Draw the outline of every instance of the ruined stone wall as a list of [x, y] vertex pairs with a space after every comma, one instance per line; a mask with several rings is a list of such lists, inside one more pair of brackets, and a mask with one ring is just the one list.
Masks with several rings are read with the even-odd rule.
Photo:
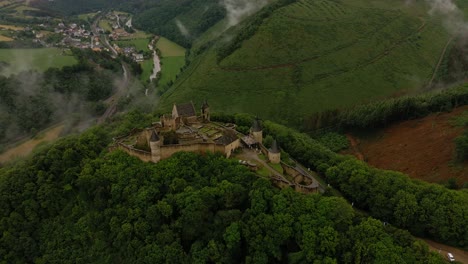
[[292, 167], [284, 163], [281, 163], [281, 165], [283, 169], [284, 172], [288, 175], [294, 178], [295, 178], [300, 175], [302, 175], [301, 173]]
[[189, 152], [203, 153], [212, 152], [210, 153], [220, 152], [226, 155], [225, 149], [225, 145], [219, 145], [211, 143], [195, 143], [197, 144], [177, 145], [167, 145], [161, 146], [161, 159], [166, 159], [170, 157], [174, 154], [178, 152], [184, 151]]
[[228, 159], [231, 155], [231, 154], [233, 151], [241, 146], [241, 142], [240, 139], [238, 139], [236, 140], [230, 144], [225, 146], [224, 148], [224, 152], [227, 158], [228, 156]]

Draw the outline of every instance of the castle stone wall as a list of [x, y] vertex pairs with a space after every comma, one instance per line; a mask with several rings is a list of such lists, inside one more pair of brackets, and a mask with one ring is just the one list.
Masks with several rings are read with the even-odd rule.
[[161, 160], [166, 159], [170, 157], [174, 154], [181, 151], [192, 152], [202, 153], [211, 152], [211, 153], [220, 152], [226, 155], [227, 155], [224, 145], [219, 145], [211, 143], [195, 143], [197, 144], [177, 145], [167, 145], [161, 146]]
[[129, 146], [125, 145], [121, 143], [118, 143], [117, 148], [118, 149], [125, 151], [126, 153], [130, 155], [138, 158], [142, 160], [143, 161], [148, 162], [152, 161], [152, 158], [151, 153], [133, 148]]
[[241, 142], [240, 139], [234, 140], [231, 144], [224, 146], [224, 153], [225, 153], [227, 158], [229, 158], [234, 150], [240, 147], [241, 146]]

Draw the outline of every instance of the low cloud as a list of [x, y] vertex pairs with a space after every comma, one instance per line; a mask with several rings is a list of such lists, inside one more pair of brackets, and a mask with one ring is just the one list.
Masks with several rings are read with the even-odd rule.
[[458, 34], [462, 33], [464, 36], [468, 27], [466, 23], [464, 18], [463, 13], [452, 0], [425, 0], [430, 6], [429, 14], [433, 16], [441, 16], [443, 20], [444, 27], [452, 34]]
[[245, 18], [257, 12], [265, 6], [271, 1], [269, 0], [223, 0], [219, 3], [226, 9], [227, 13], [228, 27], [234, 26], [241, 22]]
[[175, 21], [176, 25], [183, 36], [188, 37], [186, 38], [190, 37], [190, 33], [188, 29], [185, 26], [180, 20], [176, 19]]

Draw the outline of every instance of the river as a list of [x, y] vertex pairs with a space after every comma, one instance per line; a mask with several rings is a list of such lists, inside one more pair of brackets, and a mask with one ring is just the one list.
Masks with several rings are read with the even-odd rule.
[[153, 50], [153, 69], [150, 79], [151, 83], [155, 78], [156, 80], [157, 75], [161, 70], [161, 66], [160, 59], [157, 53], [155, 48], [155, 44], [157, 39], [155, 37], [148, 46], [148, 47], [152, 52]]

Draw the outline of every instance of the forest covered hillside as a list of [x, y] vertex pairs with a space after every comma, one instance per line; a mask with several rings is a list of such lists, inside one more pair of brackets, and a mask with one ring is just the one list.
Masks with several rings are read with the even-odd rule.
[[[0, 169], [0, 227], [3, 233], [0, 239], [1, 263], [203, 263], [208, 262], [231, 263], [302, 263], [306, 262], [329, 263], [445, 263], [441, 256], [430, 252], [425, 243], [415, 239], [408, 233], [354, 210], [343, 198], [299, 194], [289, 188], [282, 190], [273, 187], [270, 181], [259, 177], [237, 162], [218, 155], [200, 156], [196, 154], [180, 153], [157, 164], [143, 162], [120, 151], [110, 153], [105, 149], [110, 140], [108, 129], [94, 128], [78, 136], [66, 137], [55, 144], [41, 148], [29, 159]], [[126, 123], [140, 114], [134, 113], [114, 128], [112, 133], [126, 127]]]

